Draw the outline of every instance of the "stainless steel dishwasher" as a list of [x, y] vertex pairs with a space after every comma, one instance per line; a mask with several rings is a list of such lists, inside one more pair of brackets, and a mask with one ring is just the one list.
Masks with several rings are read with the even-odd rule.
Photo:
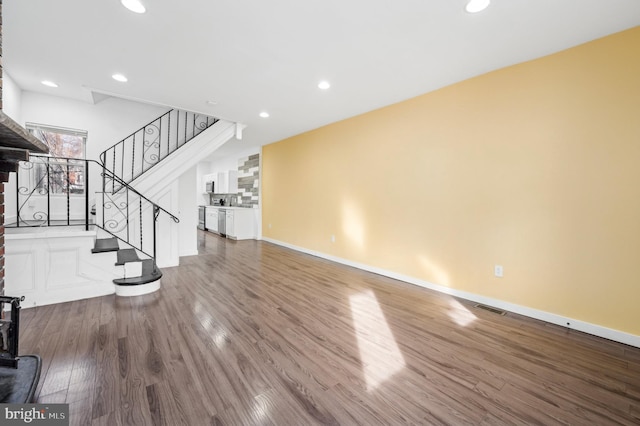
[[219, 209], [218, 216], [218, 231], [221, 236], [226, 236], [226, 210], [224, 209]]

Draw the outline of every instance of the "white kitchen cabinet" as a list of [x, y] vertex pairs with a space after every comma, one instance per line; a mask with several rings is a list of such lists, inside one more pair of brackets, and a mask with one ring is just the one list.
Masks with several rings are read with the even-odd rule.
[[209, 231], [219, 233], [220, 231], [218, 228], [218, 220], [219, 210], [216, 208], [206, 207], [205, 220], [205, 228]]
[[228, 238], [239, 240], [256, 238], [256, 234], [254, 224], [254, 209], [243, 208], [226, 209], [226, 233]]
[[235, 170], [230, 170], [230, 171], [218, 173], [217, 175], [216, 186], [215, 192], [221, 194], [234, 194], [238, 192], [238, 172]]
[[218, 184], [217, 180], [218, 176], [217, 174], [207, 174], [202, 177], [201, 186], [201, 192], [203, 193], [207, 193], [207, 191], [206, 184], [210, 182], [214, 182], [214, 192], [216, 192], [218, 188]]
[[237, 239], [234, 223], [234, 211], [232, 210], [226, 210], [226, 235], [228, 238]]

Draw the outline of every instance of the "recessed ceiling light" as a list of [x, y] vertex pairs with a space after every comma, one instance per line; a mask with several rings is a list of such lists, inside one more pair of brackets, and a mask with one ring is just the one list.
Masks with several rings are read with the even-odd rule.
[[466, 6], [465, 10], [469, 13], [477, 13], [482, 11], [488, 7], [490, 3], [490, 0], [469, 0], [469, 1]]
[[121, 0], [122, 5], [131, 11], [137, 13], [141, 14], [146, 12], [146, 9], [142, 3], [138, 0]]
[[320, 83], [319, 81], [318, 88], [319, 88], [323, 90], [326, 90], [330, 88], [330, 83], [326, 81], [321, 81]]
[[126, 82], [129, 80], [124, 75], [117, 73], [118, 74], [113, 74], [112, 77], [115, 80], [121, 82]]
[[270, 116], [269, 113], [265, 112], [262, 112], [258, 115], [263, 118], [268, 118]]
[[44, 80], [40, 82], [42, 84], [49, 87], [55, 88], [59, 87], [57, 83], [48, 80]]

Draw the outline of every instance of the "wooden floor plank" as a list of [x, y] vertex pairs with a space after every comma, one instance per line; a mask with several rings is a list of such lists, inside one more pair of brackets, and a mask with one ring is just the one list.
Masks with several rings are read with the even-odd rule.
[[474, 308], [472, 303], [263, 242], [231, 241], [199, 230], [199, 256], [182, 257], [180, 267], [165, 268], [160, 292], [131, 298], [111, 296], [22, 310], [21, 353], [36, 353], [43, 357], [43, 372], [37, 394], [38, 402], [69, 402], [72, 425], [311, 425], [320, 424], [363, 425], [412, 424], [421, 425], [636, 424], [640, 422], [640, 349], [591, 336], [510, 313], [502, 316]]

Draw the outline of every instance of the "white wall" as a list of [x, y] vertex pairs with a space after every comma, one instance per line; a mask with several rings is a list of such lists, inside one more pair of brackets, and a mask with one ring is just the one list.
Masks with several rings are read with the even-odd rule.
[[22, 95], [22, 103], [21, 124], [28, 122], [84, 130], [88, 132], [86, 151], [87, 158], [97, 160], [100, 152], [120, 141], [167, 111], [169, 108], [150, 105], [117, 98], [108, 98], [96, 104], [89, 103], [26, 91]]
[[219, 159], [215, 159], [210, 162], [210, 169], [208, 173], [212, 173], [212, 174], [229, 171], [230, 170], [238, 170], [238, 160], [241, 158], [260, 153], [260, 147], [258, 146], [256, 147], [250, 147], [244, 150], [238, 152], [237, 154]]
[[209, 204], [209, 197], [206, 193], [205, 181], [204, 176], [210, 173], [211, 165], [210, 161], [202, 161], [197, 164], [196, 169], [196, 194], [197, 205], [204, 205]]
[[[88, 132], [86, 151], [86, 155], [88, 159], [98, 160], [100, 152], [118, 142], [146, 124], [166, 112], [167, 108], [149, 105], [116, 98], [109, 98], [95, 104], [27, 91], [21, 91], [14, 82], [10, 81], [6, 98], [10, 100], [9, 111], [19, 109], [19, 123], [23, 125], [28, 122], [53, 126], [84, 130]], [[90, 198], [95, 190], [99, 190], [101, 185], [100, 170], [96, 165], [90, 165], [88, 174]], [[8, 219], [14, 219], [16, 214], [16, 200], [14, 191], [7, 191], [6, 197], [7, 215]], [[15, 175], [11, 174], [8, 186], [13, 188], [15, 184]], [[84, 205], [78, 212], [84, 213]], [[92, 198], [89, 205], [96, 203]]]
[[21, 113], [22, 91], [8, 74], [3, 69], [2, 94], [3, 112], [17, 122], [21, 124]]
[[[22, 124], [29, 122], [34, 123], [83, 130], [88, 132], [86, 147], [86, 159], [98, 160], [101, 152], [120, 141], [167, 111], [166, 107], [154, 106], [117, 98], [108, 98], [96, 104], [79, 101], [27, 91], [22, 94]], [[96, 166], [90, 166], [89, 180], [90, 192], [97, 189], [100, 181], [99, 170]]]
[[197, 184], [197, 166], [195, 166], [179, 177], [179, 200], [178, 215], [180, 219], [179, 228], [179, 256], [198, 255], [197, 244], [197, 236], [198, 214], [197, 207], [198, 203]]

